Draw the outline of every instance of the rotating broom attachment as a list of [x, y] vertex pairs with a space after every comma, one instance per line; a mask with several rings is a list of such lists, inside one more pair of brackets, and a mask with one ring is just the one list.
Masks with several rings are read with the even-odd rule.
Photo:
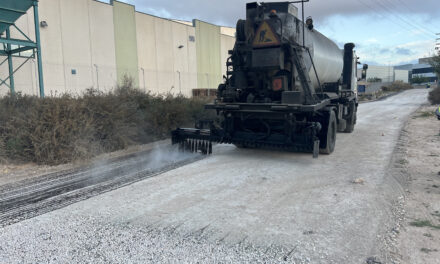
[[185, 139], [179, 143], [179, 150], [183, 152], [200, 153], [205, 154], [203, 155], [208, 155], [212, 154], [212, 141], [193, 139]]

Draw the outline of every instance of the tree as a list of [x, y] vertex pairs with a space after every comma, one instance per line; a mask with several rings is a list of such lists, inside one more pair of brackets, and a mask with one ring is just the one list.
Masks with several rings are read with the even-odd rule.
[[[439, 51], [438, 55], [431, 58], [430, 63], [432, 67], [438, 78], [438, 79], [437, 83], [439, 82], [440, 78], [440, 53]], [[433, 104], [440, 104], [440, 86], [438, 83], [437, 86], [437, 87], [432, 90], [429, 94], [429, 98], [428, 96], [429, 101]]]
[[429, 62], [431, 65], [433, 67], [434, 71], [439, 78], [440, 80], [440, 53], [437, 55], [432, 57]]
[[372, 83], [375, 82], [382, 82], [382, 79], [378, 78], [379, 77], [376, 77], [372, 78], [368, 78], [368, 80], [367, 81]]
[[424, 77], [420, 75], [414, 75], [411, 79], [411, 83], [419, 84], [429, 82], [429, 78], [428, 77]]

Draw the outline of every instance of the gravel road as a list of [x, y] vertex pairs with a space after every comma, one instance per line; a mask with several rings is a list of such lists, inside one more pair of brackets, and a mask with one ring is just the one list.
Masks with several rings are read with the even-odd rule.
[[106, 263], [224, 263], [277, 263], [284, 261], [291, 263], [367, 263], [367, 259], [372, 263], [388, 263], [384, 248], [385, 236], [393, 221], [392, 205], [402, 193], [402, 186], [387, 172], [400, 131], [410, 113], [426, 101], [427, 90], [418, 89], [405, 92], [381, 101], [362, 104], [359, 109], [357, 125], [354, 134], [338, 134], [335, 152], [329, 156], [321, 155], [319, 159], [312, 159], [311, 154], [287, 153], [260, 150], [238, 149], [233, 146], [216, 146], [213, 156], [131, 185], [1, 229], [0, 234], [0, 261], [7, 263], [44, 263], [83, 262]]
[[154, 177], [168, 171], [205, 158], [205, 156], [193, 153], [182, 154], [176, 151], [176, 147], [168, 145], [159, 145], [149, 150], [116, 158], [102, 160], [85, 167], [58, 172], [23, 180], [10, 184], [0, 185], [0, 227], [5, 226], [52, 211], [106, 192], [120, 188], [148, 178]]

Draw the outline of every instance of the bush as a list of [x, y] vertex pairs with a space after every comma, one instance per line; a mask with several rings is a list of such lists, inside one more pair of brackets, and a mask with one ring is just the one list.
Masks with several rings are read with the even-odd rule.
[[378, 78], [379, 77], [376, 77], [372, 78], [368, 78], [367, 82], [372, 82], [370, 83], [378, 82], [382, 82], [382, 79]]
[[430, 78], [417, 75], [411, 78], [411, 83], [418, 84], [426, 83], [430, 81]]
[[429, 100], [431, 104], [440, 104], [440, 87], [438, 84], [437, 87], [432, 90], [429, 94], [428, 99]]
[[385, 86], [382, 87], [382, 91], [387, 92], [396, 92], [405, 90], [412, 89], [412, 87], [410, 84], [402, 82], [403, 81], [395, 81], [389, 85]]
[[180, 96], [147, 94], [132, 88], [131, 83], [126, 83], [122, 86], [117, 88], [114, 92], [104, 93], [91, 89], [87, 90], [82, 96], [76, 98], [68, 95], [41, 99], [33, 96], [11, 95], [0, 99], [0, 160], [28, 161], [44, 164], [54, 165], [69, 162], [80, 159], [87, 159], [103, 153], [119, 150], [134, 144], [143, 144], [169, 137], [170, 131], [180, 126], [193, 126], [196, 120], [209, 115], [202, 109], [207, 100], [197, 99], [191, 99]]

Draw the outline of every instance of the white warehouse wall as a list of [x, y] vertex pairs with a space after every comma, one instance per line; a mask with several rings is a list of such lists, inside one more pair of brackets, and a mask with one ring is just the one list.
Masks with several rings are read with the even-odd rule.
[[111, 91], [115, 86], [117, 78], [115, 46], [115, 40], [113, 18], [113, 10], [112, 6], [103, 4], [95, 1], [89, 1], [90, 3], [89, 13], [90, 17], [90, 29], [92, 57], [92, 65], [93, 86], [102, 91]]
[[[112, 5], [93, 0], [39, 0], [39, 20], [47, 23], [48, 27], [40, 27], [43, 71], [45, 90], [46, 96], [58, 96], [66, 93], [74, 95], [81, 95], [86, 89], [93, 88], [108, 92], [116, 86], [118, 77], [117, 70], [114, 12], [117, 8]], [[139, 88], [151, 93], [162, 94], [170, 92], [177, 95], [180, 91], [184, 96], [192, 96], [192, 89], [207, 87], [198, 87], [198, 62], [197, 51], [203, 45], [197, 45], [196, 29], [191, 22], [179, 21], [174, 21], [138, 12], [133, 12], [136, 25], [136, 35], [139, 82]], [[15, 90], [24, 94], [39, 95], [38, 74], [36, 59], [32, 59], [15, 74]], [[226, 74], [226, 61], [228, 57], [228, 50], [233, 48], [235, 41], [235, 28], [214, 26], [218, 31], [219, 43], [215, 43], [215, 49], [207, 50], [208, 54], [220, 52], [220, 65], [215, 65], [216, 69], [215, 76]], [[33, 40], [35, 39], [33, 12], [31, 8], [27, 14], [21, 17], [16, 24], [21, 29]], [[0, 78], [5, 79], [8, 75], [8, 66], [5, 62], [0, 68]], [[11, 29], [13, 38], [24, 39], [18, 31]], [[0, 87], [0, 96], [6, 94], [10, 89], [4, 85]], [[14, 57], [13, 62], [16, 69], [24, 59]], [[201, 38], [206, 38], [213, 32], [206, 32]], [[212, 83], [214, 88], [218, 85], [217, 80]]]
[[[53, 96], [66, 93], [77, 95], [92, 87], [97, 89], [99, 79], [99, 89], [104, 91], [112, 89], [116, 83], [116, 69], [113, 18], [113, 7], [107, 4], [90, 0], [44, 0], [39, 2], [40, 21], [46, 21], [48, 26], [44, 28], [40, 27], [43, 71], [45, 90], [46, 95]], [[39, 94], [37, 69], [36, 60], [31, 59], [28, 63], [18, 70], [15, 76], [15, 91], [26, 94], [35, 95]], [[35, 40], [33, 12], [31, 8], [27, 14], [23, 16], [15, 24], [28, 35], [31, 39]], [[7, 62], [0, 69], [0, 73], [3, 78], [8, 75]], [[14, 68], [18, 67], [24, 59], [13, 58]], [[23, 37], [13, 28], [11, 37], [23, 39]], [[0, 94], [5, 94], [9, 88], [3, 85], [0, 89]], [[76, 70], [76, 74], [72, 74], [72, 70]]]
[[230, 37], [232, 36], [228, 35], [221, 34], [221, 55], [222, 71], [222, 75], [226, 75], [227, 68], [226, 63], [230, 55], [228, 53], [229, 50], [232, 50], [235, 44], [235, 37]]
[[181, 93], [186, 96], [191, 96], [193, 88], [197, 88], [197, 71], [196, 48], [196, 43], [189, 40], [190, 36], [195, 37], [195, 28], [178, 22], [149, 15], [142, 13], [136, 12], [136, 21], [138, 52], [139, 74], [139, 86], [146, 91], [156, 94], [165, 94], [169, 92], [173, 94]]
[[394, 81], [401, 81], [405, 83], [409, 83], [409, 71], [407, 70], [395, 70], [394, 73]]
[[369, 80], [371, 78], [378, 78], [382, 79], [382, 82], [392, 82], [394, 78], [394, 67], [392, 66], [369, 66], [369, 67], [367, 71], [367, 80]]

